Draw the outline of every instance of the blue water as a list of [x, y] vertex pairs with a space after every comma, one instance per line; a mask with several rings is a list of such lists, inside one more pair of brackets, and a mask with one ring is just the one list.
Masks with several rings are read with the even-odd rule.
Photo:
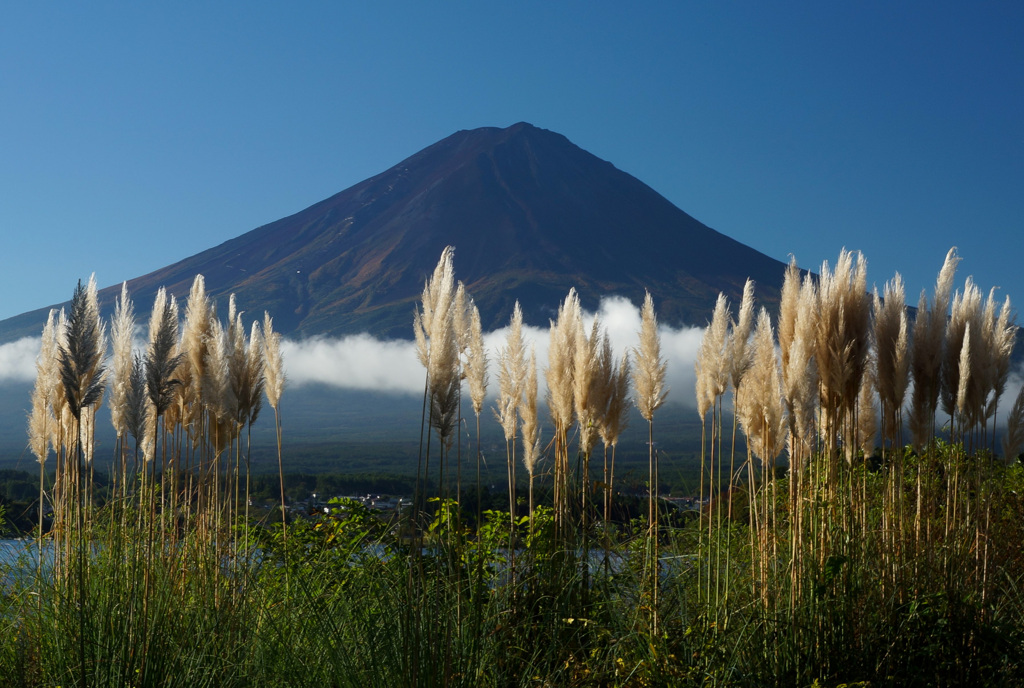
[[[38, 560], [38, 545], [35, 540], [27, 539], [11, 539], [7, 540], [0, 540], [0, 567], [11, 566], [17, 565], [22, 566], [27, 563], [35, 564]], [[48, 550], [48, 546], [44, 544], [44, 551]]]

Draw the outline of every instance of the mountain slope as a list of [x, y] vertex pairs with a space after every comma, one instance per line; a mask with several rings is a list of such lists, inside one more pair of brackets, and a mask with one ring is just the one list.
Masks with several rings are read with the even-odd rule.
[[[209, 293], [222, 298], [236, 292], [240, 306], [254, 316], [270, 311], [279, 330], [292, 336], [335, 335], [364, 331], [387, 337], [411, 337], [411, 311], [445, 244], [456, 246], [455, 269], [480, 307], [485, 327], [496, 327], [508, 320], [515, 299], [522, 303], [527, 322], [545, 326], [570, 287], [576, 287], [585, 307], [594, 308], [602, 295], [620, 294], [639, 304], [645, 288], [652, 292], [662, 322], [703, 325], [720, 290], [737, 302], [747, 276], [757, 281], [759, 298], [774, 301], [786, 266], [701, 224], [640, 181], [578, 147], [559, 134], [520, 123], [506, 129], [484, 128], [457, 132], [383, 172], [310, 207], [128, 283], [139, 310], [146, 309], [159, 285], [184, 298], [195, 274], [204, 273]], [[0, 342], [40, 331], [48, 308], [0, 322]], [[109, 307], [119, 287], [103, 290], [102, 301]]]

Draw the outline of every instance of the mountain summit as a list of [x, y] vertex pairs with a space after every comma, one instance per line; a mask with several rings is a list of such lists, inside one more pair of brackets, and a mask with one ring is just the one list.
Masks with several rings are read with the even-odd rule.
[[[139, 308], [146, 308], [159, 285], [184, 298], [196, 273], [204, 273], [208, 291], [217, 298], [236, 292], [240, 306], [255, 316], [268, 309], [280, 331], [295, 336], [364, 332], [387, 337], [410, 338], [413, 307], [444, 246], [455, 245], [455, 270], [480, 308], [485, 328], [504, 325], [518, 299], [528, 322], [545, 326], [570, 288], [575, 286], [585, 307], [594, 308], [603, 295], [622, 295], [639, 304], [646, 288], [654, 296], [661, 321], [671, 324], [705, 324], [720, 290], [738, 304], [747, 276], [757, 281], [759, 298], [774, 300], [786, 266], [701, 224], [637, 179], [580, 148], [561, 135], [523, 122], [507, 128], [482, 128], [454, 133], [385, 171], [293, 215], [258, 228], [211, 249], [129, 282], [129, 288]], [[39, 333], [47, 311], [43, 309], [0, 322], [0, 340]], [[108, 305], [120, 288], [113, 286], [100, 295]]]

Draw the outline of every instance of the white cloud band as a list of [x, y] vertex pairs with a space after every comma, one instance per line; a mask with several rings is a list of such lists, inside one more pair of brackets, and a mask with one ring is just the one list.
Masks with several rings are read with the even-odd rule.
[[25, 337], [14, 342], [0, 345], [0, 382], [33, 382], [36, 377], [36, 360], [41, 347], [41, 337]]
[[[365, 333], [333, 339], [320, 337], [297, 341], [287, 340], [281, 346], [290, 383], [297, 385], [317, 382], [344, 388], [423, 394], [424, 370], [417, 360], [414, 342], [400, 340], [380, 341]], [[660, 330], [663, 356], [668, 364], [669, 399], [694, 406], [694, 361], [703, 330], [699, 328], [674, 329], [662, 326]], [[617, 357], [637, 345], [641, 319], [639, 309], [623, 297], [609, 297], [602, 300], [597, 315], [609, 337]], [[528, 347], [536, 346], [542, 397], [544, 393], [543, 372], [547, 367], [549, 336], [547, 328], [523, 327], [523, 336]], [[484, 335], [493, 380], [497, 354], [507, 335], [507, 327]], [[585, 318], [588, 331], [595, 314], [587, 313]], [[493, 392], [495, 385], [491, 384], [488, 390]]]

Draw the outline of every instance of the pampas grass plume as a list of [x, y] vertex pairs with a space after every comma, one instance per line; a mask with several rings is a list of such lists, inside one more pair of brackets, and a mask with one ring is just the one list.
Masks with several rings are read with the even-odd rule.
[[146, 426], [147, 404], [145, 368], [142, 356], [136, 352], [132, 358], [132, 365], [127, 379], [124, 418], [126, 432], [135, 439], [137, 449], [140, 445], [140, 441], [143, 440]]
[[203, 399], [217, 420], [223, 419], [233, 405], [230, 399], [230, 386], [228, 376], [228, 350], [227, 333], [218, 319], [213, 319], [206, 352], [206, 359], [204, 365], [204, 375], [201, 382]]
[[36, 362], [36, 380], [31, 397], [31, 408], [28, 425], [29, 447], [40, 463], [45, 463], [48, 453], [48, 447], [52, 414], [52, 402], [58, 377], [58, 348], [55, 331], [55, 311], [51, 309], [42, 333], [40, 353]]
[[665, 402], [668, 392], [664, 385], [667, 366], [660, 353], [660, 340], [657, 329], [657, 321], [651, 295], [647, 291], [641, 311], [641, 329], [639, 335], [640, 342], [634, 351], [636, 365], [633, 371], [633, 383], [635, 394], [635, 403], [645, 420], [652, 422], [654, 412]]
[[496, 414], [503, 429], [506, 441], [512, 440], [516, 434], [517, 416], [526, 383], [527, 366], [525, 358], [525, 348], [522, 337], [522, 310], [517, 300], [515, 304], [505, 345], [500, 351], [498, 365], [499, 398]]
[[59, 346], [60, 373], [65, 398], [72, 416], [80, 422], [83, 409], [99, 403], [103, 393], [105, 370], [102, 364], [104, 350], [99, 348], [102, 338], [102, 328], [95, 305], [95, 294], [90, 298], [88, 289], [79, 282], [72, 299], [70, 316], [68, 316], [64, 343]]
[[[957, 291], [953, 298], [950, 316], [945, 329], [945, 344], [941, 370], [941, 380], [940, 397], [943, 411], [951, 417], [958, 409], [958, 401], [962, 391], [966, 398], [968, 381], [964, 381], [964, 389], [961, 390], [961, 362], [964, 356], [963, 352], [966, 333], [971, 324], [975, 323], [975, 336], [980, 332], [981, 304], [981, 294], [972, 278], [968, 277], [963, 292]], [[962, 369], [969, 381], [972, 372], [969, 366]]]
[[957, 412], [964, 416], [969, 383], [971, 376], [971, 358], [970, 354], [971, 342], [971, 334], [970, 323], [967, 323], [964, 330], [962, 344], [958, 363], [959, 377], [957, 390], [955, 407]]
[[781, 398], [781, 381], [770, 318], [763, 307], [759, 312], [755, 329], [752, 362], [737, 391], [737, 411], [740, 424], [748, 438], [753, 454], [767, 464], [772, 464], [782, 450], [786, 437], [785, 427], [786, 421]]
[[187, 366], [183, 366], [179, 374], [186, 402], [196, 407], [195, 413], [200, 405], [201, 393], [201, 382], [205, 374], [207, 344], [211, 334], [211, 322], [215, 317], [215, 310], [205, 291], [205, 278], [199, 273], [194, 279], [187, 299], [179, 353], [184, 353], [187, 358]]
[[792, 257], [785, 271], [780, 300], [777, 335], [781, 354], [781, 363], [784, 380], [788, 369], [790, 349], [795, 336], [796, 320], [798, 314], [801, 283], [800, 274], [795, 257]]
[[106, 327], [100, 315], [100, 311], [98, 301], [98, 291], [95, 273], [91, 274], [86, 287], [86, 298], [87, 318], [93, 323], [95, 323], [94, 338], [96, 350], [101, 353], [101, 357], [107, 351], [106, 332]]
[[[447, 246], [442, 252], [438, 263], [430, 279], [425, 282], [421, 298], [421, 310], [417, 309], [414, 314], [414, 332], [417, 345], [417, 355], [422, 365], [429, 369], [431, 365], [429, 349], [431, 344], [430, 339], [447, 325], [434, 321], [452, 317], [450, 311], [452, 302], [455, 297], [454, 289], [453, 246]], [[446, 327], [451, 328], [450, 322]]]
[[252, 323], [249, 340], [246, 342], [240, 315], [238, 320], [239, 340], [235, 347], [241, 345], [243, 352], [241, 363], [242, 367], [238, 382], [236, 393], [238, 400], [237, 421], [243, 425], [250, 425], [256, 422], [262, 409], [265, 381], [263, 350], [258, 320]]
[[818, 372], [813, 356], [815, 342], [817, 295], [814, 281], [807, 275], [800, 289], [794, 326], [793, 340], [790, 346], [788, 364], [783, 370], [783, 392], [787, 407], [793, 422], [792, 426], [795, 436], [790, 444], [791, 455], [795, 455], [798, 449], [801, 456], [807, 456], [810, 446], [817, 402]]
[[599, 346], [602, 339], [599, 320], [595, 317], [589, 337], [586, 333], [581, 320], [577, 320], [573, 365], [573, 397], [574, 411], [579, 427], [579, 450], [585, 456], [589, 456], [593, 448], [597, 435], [596, 421], [601, 409], [604, 405], [606, 391], [599, 372], [601, 357]]
[[605, 415], [601, 427], [602, 440], [613, 448], [617, 446], [621, 432], [627, 428], [629, 420], [629, 398], [631, 374], [631, 366], [629, 354], [625, 352], [613, 369], [612, 378], [612, 383]]
[[548, 408], [556, 429], [564, 430], [571, 426], [574, 408], [573, 393], [573, 374], [577, 324], [581, 317], [578, 297], [574, 289], [570, 289], [569, 293], [559, 308], [556, 320], [550, 326], [549, 364], [546, 373], [546, 379], [548, 390]]
[[873, 377], [882, 407], [883, 417], [882, 424], [883, 446], [886, 440], [895, 440], [897, 432], [897, 419], [905, 398], [909, 382], [908, 325], [906, 311], [904, 286], [901, 275], [897, 272], [893, 279], [886, 283], [882, 298], [878, 296], [877, 289], [873, 294], [875, 357], [876, 373]]
[[880, 398], [888, 406], [893, 408], [901, 406], [908, 384], [907, 327], [904, 286], [900, 275], [897, 272], [893, 279], [885, 285], [884, 296], [880, 298], [876, 291], [873, 296], [875, 321], [874, 327], [877, 371], [876, 382]]
[[695, 366], [698, 414], [703, 419], [718, 397], [723, 395], [729, 382], [729, 323], [730, 317], [728, 300], [723, 293], [719, 293], [711, 320], [702, 337], [695, 361]]
[[31, 410], [29, 414], [28, 426], [29, 448], [40, 463], [45, 463], [48, 453], [50, 411], [45, 401], [45, 394], [37, 384], [31, 395]]
[[1016, 342], [1018, 328], [1016, 324], [1016, 317], [1012, 310], [1010, 298], [1006, 297], [1003, 304], [996, 322], [993, 337], [993, 343], [995, 366], [993, 384], [993, 395], [986, 413], [986, 417], [994, 416], [1000, 399], [1004, 393], [1010, 370], [1011, 359]]
[[447, 439], [454, 429], [458, 409], [459, 393], [461, 383], [457, 336], [454, 327], [453, 308], [454, 300], [449, 278], [446, 282], [449, 293], [439, 295], [435, 302], [429, 335], [428, 366], [431, 422], [443, 439]]
[[128, 294], [127, 283], [123, 282], [121, 294], [117, 302], [111, 328], [111, 335], [113, 351], [111, 370], [111, 390], [110, 401], [111, 421], [119, 439], [123, 438], [127, 431], [124, 417], [127, 401], [132, 364], [132, 340], [135, 326], [134, 309]]
[[178, 340], [178, 322], [176, 300], [161, 288], [159, 292], [150, 321], [150, 339], [145, 358], [147, 386], [147, 393], [157, 416], [161, 416], [171, 404], [173, 392], [179, 381], [172, 376], [182, 358], [173, 354]]
[[487, 388], [487, 356], [483, 341], [481, 321], [479, 311], [474, 302], [470, 300], [468, 307], [469, 315], [469, 337], [465, 370], [469, 386], [470, 395], [475, 414], [479, 416], [482, 410]]
[[273, 330], [273, 321], [268, 312], [265, 312], [262, 337], [265, 380], [265, 393], [272, 408], [277, 409], [282, 395], [286, 380], [284, 369], [283, 358], [280, 347], [281, 335]]
[[914, 446], [920, 449], [930, 441], [939, 394], [949, 297], [957, 264], [960, 260], [954, 246], [948, 252], [939, 273], [930, 307], [926, 294], [922, 291], [919, 301], [912, 334], [910, 364], [912, 378], [914, 383], [909, 423]]
[[754, 285], [753, 280], [747, 279], [745, 286], [737, 320], [734, 324], [729, 340], [726, 361], [729, 366], [729, 374], [734, 390], [738, 388], [743, 376], [751, 364], [751, 354], [748, 346], [754, 315], [754, 303], [753, 299]]
[[523, 399], [520, 408], [520, 415], [522, 419], [523, 462], [529, 476], [533, 477], [540, 452], [540, 435], [537, 404], [538, 386], [538, 377], [535, 351], [532, 346], [525, 383]]

